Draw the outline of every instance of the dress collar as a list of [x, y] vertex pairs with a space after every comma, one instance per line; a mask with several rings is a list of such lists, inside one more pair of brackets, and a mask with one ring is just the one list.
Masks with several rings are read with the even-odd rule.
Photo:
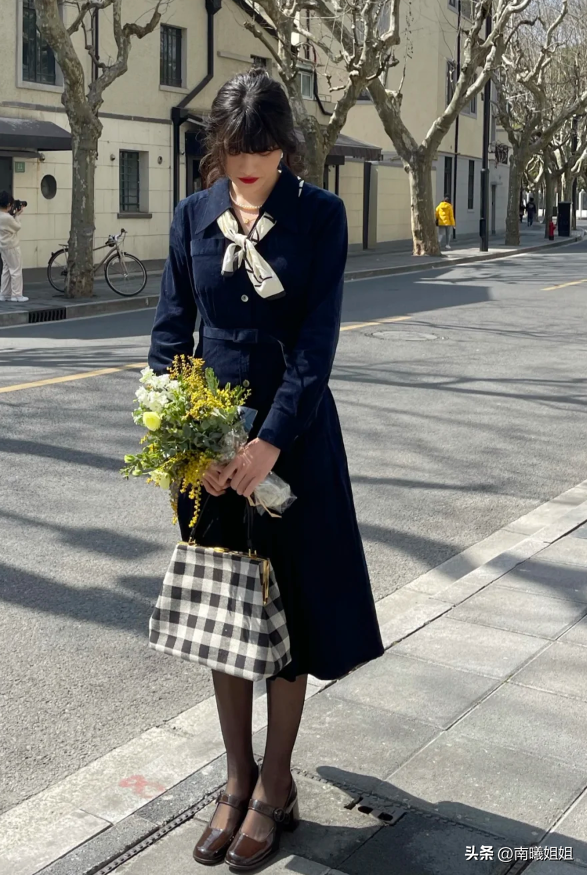
[[[299, 226], [299, 199], [300, 183], [298, 178], [286, 167], [282, 166], [280, 176], [265, 202], [262, 211], [272, 217], [276, 223], [296, 232]], [[199, 232], [217, 220], [219, 216], [232, 206], [230, 196], [228, 178], [224, 177], [213, 184], [208, 191], [207, 197], [197, 212], [194, 231]]]

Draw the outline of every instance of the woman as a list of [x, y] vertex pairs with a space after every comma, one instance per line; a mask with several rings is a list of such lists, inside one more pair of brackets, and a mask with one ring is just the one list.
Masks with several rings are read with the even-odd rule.
[[[297, 791], [291, 775], [291, 757], [302, 712], [308, 673], [322, 679], [336, 679], [383, 652], [356, 516], [338, 416], [328, 383], [339, 332], [344, 269], [347, 252], [347, 225], [343, 203], [337, 196], [301, 181], [289, 168], [296, 152], [296, 139], [291, 111], [283, 88], [260, 70], [237, 75], [220, 89], [210, 112], [206, 158], [201, 162], [206, 188], [180, 203], [174, 218], [149, 358], [150, 367], [163, 372], [176, 354], [192, 354], [197, 309], [202, 316], [196, 355], [205, 359], [221, 381], [251, 387], [247, 405], [258, 411], [250, 442], [231, 464], [209, 469], [203, 482], [207, 492], [196, 530], [198, 544], [243, 549], [245, 540], [244, 513], [247, 498], [272, 469], [289, 483], [297, 499], [280, 519], [256, 515], [253, 534], [258, 553], [271, 559], [283, 599], [291, 641], [292, 661], [268, 685], [268, 732], [262, 771], [258, 773], [251, 742], [252, 682], [217, 672], [212, 674], [227, 757], [228, 782], [212, 820], [195, 847], [194, 857], [206, 865], [226, 860], [235, 872], [256, 868], [277, 851], [281, 831], [298, 823]], [[188, 539], [192, 502], [181, 495], [178, 513], [183, 539]]]

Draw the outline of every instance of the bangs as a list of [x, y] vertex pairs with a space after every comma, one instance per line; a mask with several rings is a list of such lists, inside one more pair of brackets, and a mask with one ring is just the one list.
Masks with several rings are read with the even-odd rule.
[[222, 138], [224, 149], [227, 154], [233, 155], [241, 153], [264, 153], [283, 148], [279, 143], [276, 134], [272, 129], [271, 124], [264, 123], [257, 112], [245, 109], [243, 113], [238, 113], [226, 125]]

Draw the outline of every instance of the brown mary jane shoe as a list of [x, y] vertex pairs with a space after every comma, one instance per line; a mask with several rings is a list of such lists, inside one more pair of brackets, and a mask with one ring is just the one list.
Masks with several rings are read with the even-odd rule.
[[299, 824], [299, 810], [297, 788], [292, 778], [292, 786], [286, 803], [283, 808], [275, 808], [257, 799], [251, 799], [248, 805], [249, 809], [259, 812], [274, 822], [274, 826], [265, 840], [259, 841], [239, 831], [225, 856], [225, 861], [233, 872], [247, 872], [257, 869], [275, 855], [279, 848], [281, 833], [285, 831], [294, 831]]
[[230, 829], [221, 829], [211, 826], [214, 815], [194, 848], [193, 856], [196, 861], [204, 865], [215, 865], [223, 862], [227, 851], [232, 842], [247, 813], [249, 799], [243, 799], [232, 794], [222, 794], [218, 799], [215, 814], [219, 804], [227, 805], [238, 811], [238, 818]]

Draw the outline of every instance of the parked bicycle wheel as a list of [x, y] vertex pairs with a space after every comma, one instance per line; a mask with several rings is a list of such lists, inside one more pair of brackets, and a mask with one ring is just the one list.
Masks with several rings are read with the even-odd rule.
[[49, 282], [54, 289], [60, 292], [64, 292], [66, 287], [67, 277], [67, 262], [68, 254], [66, 249], [61, 249], [52, 254], [47, 267], [47, 275]]
[[112, 290], [122, 296], [135, 296], [143, 290], [147, 282], [147, 272], [145, 267], [139, 259], [127, 253], [122, 256], [118, 252], [105, 264], [105, 279]]

